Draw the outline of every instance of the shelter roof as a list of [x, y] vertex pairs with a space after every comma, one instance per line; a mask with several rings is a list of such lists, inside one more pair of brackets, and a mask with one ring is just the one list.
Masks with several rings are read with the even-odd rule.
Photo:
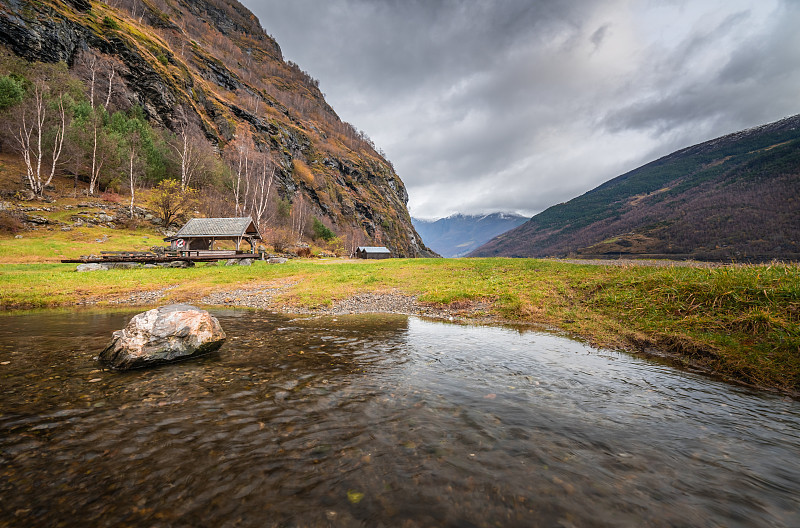
[[236, 218], [196, 218], [189, 220], [171, 239], [182, 238], [202, 237], [225, 238], [233, 238], [244, 237], [261, 239], [261, 236], [251, 217], [240, 217]]
[[357, 250], [372, 254], [379, 253], [391, 253], [391, 252], [388, 248], [384, 247], [374, 247], [364, 246], [362, 247], [358, 247]]

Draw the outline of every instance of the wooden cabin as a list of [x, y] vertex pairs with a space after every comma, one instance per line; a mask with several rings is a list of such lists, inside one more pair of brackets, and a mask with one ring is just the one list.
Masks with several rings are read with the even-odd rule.
[[171, 244], [170, 249], [175, 251], [186, 252], [211, 252], [215, 251], [214, 243], [220, 241], [232, 241], [235, 245], [237, 253], [241, 252], [241, 242], [247, 242], [250, 247], [250, 253], [256, 253], [257, 242], [263, 239], [251, 217], [241, 217], [239, 218], [197, 218], [189, 220], [175, 235], [164, 239]]
[[364, 259], [383, 259], [392, 258], [391, 252], [388, 248], [384, 247], [358, 247], [355, 252], [354, 257]]

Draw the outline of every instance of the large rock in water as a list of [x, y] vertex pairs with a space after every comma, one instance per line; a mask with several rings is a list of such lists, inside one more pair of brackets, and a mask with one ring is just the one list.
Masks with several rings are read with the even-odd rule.
[[187, 304], [175, 304], [154, 309], [134, 316], [125, 328], [114, 332], [111, 343], [99, 356], [100, 361], [117, 370], [127, 370], [182, 360], [217, 350], [224, 342], [226, 335], [218, 321], [206, 311]]

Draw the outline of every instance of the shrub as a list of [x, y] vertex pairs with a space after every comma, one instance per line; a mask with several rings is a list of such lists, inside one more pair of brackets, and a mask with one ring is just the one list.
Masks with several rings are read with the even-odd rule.
[[135, 230], [140, 227], [142, 223], [140, 219], [136, 217], [132, 217], [125, 215], [118, 215], [116, 222], [126, 229], [131, 230]]
[[109, 16], [105, 16], [102, 22], [103, 26], [109, 29], [117, 30], [119, 29], [119, 25], [117, 21]]
[[22, 221], [15, 215], [6, 211], [0, 211], [0, 233], [9, 234], [15, 234], [23, 229]]
[[0, 76], [0, 110], [2, 110], [12, 106], [22, 101], [25, 91], [22, 82], [11, 76]]
[[270, 243], [276, 252], [281, 253], [286, 252], [293, 244], [293, 240], [296, 238], [291, 229], [285, 228], [274, 228], [265, 235], [266, 240]]
[[336, 236], [336, 234], [319, 220], [315, 217], [313, 219], [313, 223], [312, 227], [313, 231], [314, 239], [321, 239], [327, 242], [333, 240]]
[[189, 187], [185, 191], [181, 191], [179, 183], [174, 180], [163, 180], [153, 189], [150, 199], [148, 203], [150, 208], [156, 211], [162, 219], [164, 227], [167, 227], [185, 213], [195, 208], [197, 192]]
[[107, 189], [100, 197], [101, 201], [109, 202], [117, 204], [120, 203], [122, 198], [121, 195], [116, 192], [112, 189]]

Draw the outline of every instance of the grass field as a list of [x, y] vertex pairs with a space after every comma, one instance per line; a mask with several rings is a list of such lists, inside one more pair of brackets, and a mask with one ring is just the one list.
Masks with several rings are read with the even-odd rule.
[[[650, 349], [669, 354], [677, 361], [717, 373], [729, 379], [795, 394], [800, 393], [800, 267], [794, 264], [705, 268], [582, 265], [549, 260], [513, 259], [402, 259], [375, 261], [325, 260], [294, 260], [284, 265], [222, 266], [181, 269], [135, 269], [76, 274], [74, 264], [10, 262], [8, 247], [20, 241], [0, 239], [0, 305], [6, 310], [74, 305], [87, 299], [102, 304], [140, 291], [165, 290], [163, 301], [197, 301], [208, 293], [284, 285], [275, 306], [318, 307], [365, 292], [398, 292], [416, 296], [420, 302], [448, 307], [467, 316], [554, 326], [587, 339], [597, 345], [643, 351]], [[45, 240], [30, 242], [31, 255], [72, 252]], [[121, 235], [120, 244], [146, 243], [142, 233]]]

